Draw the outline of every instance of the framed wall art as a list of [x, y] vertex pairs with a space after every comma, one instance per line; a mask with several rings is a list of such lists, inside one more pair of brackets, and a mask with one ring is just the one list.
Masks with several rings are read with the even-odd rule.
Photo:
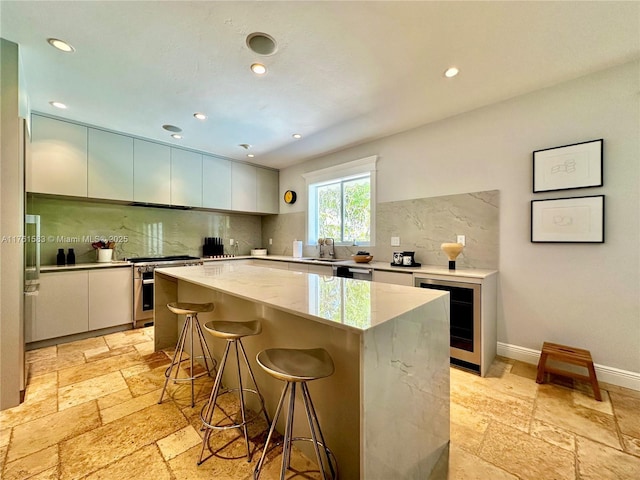
[[586, 142], [534, 151], [533, 156], [533, 193], [549, 191], [603, 186], [603, 138]]
[[536, 200], [531, 201], [531, 243], [604, 243], [604, 209], [605, 195], [593, 196], [575, 197], [558, 199]]

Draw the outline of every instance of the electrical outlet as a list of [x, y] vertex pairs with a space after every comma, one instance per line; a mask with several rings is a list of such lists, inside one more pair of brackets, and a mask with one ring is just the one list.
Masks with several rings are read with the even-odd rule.
[[391, 237], [391, 246], [400, 246], [400, 237]]
[[230, 240], [230, 245], [233, 246], [234, 244], [234, 240], [232, 237]]
[[465, 246], [465, 235], [457, 235], [457, 243], [459, 243]]
[[271, 238], [269, 238], [269, 245], [272, 245], [273, 243], [273, 239]]

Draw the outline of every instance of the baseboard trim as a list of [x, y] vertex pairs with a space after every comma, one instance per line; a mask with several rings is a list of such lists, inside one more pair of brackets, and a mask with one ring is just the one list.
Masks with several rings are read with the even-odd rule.
[[[597, 376], [599, 381], [635, 390], [640, 391], [640, 373], [623, 370], [599, 364], [594, 364]], [[514, 345], [498, 342], [497, 347], [497, 355], [531, 364], [537, 365], [541, 351]]]

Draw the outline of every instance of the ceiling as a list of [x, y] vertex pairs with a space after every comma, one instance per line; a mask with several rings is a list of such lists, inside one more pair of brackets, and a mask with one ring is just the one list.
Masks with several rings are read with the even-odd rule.
[[[201, 1], [197, 2], [89, 1], [1, 1], [0, 6], [1, 36], [20, 45], [27, 89], [32, 110], [265, 166], [280, 168], [337, 150], [432, 122], [639, 58], [640, 54], [640, 2], [551, 2], [351, 1], [341, 2]], [[254, 32], [266, 32], [277, 41], [277, 53], [264, 57], [249, 50], [245, 37]], [[46, 40], [53, 36], [74, 45], [75, 53], [63, 53], [51, 47]], [[184, 139], [175, 141], [162, 127], [165, 123], [182, 127]], [[248, 67], [257, 61], [267, 66], [267, 74], [258, 78]], [[448, 80], [442, 73], [453, 64], [461, 70], [458, 76]], [[63, 112], [48, 104], [55, 99], [69, 105]], [[193, 118], [195, 111], [208, 114], [206, 122]], [[295, 132], [304, 135], [300, 140], [291, 137]], [[251, 144], [248, 151], [238, 145]]]

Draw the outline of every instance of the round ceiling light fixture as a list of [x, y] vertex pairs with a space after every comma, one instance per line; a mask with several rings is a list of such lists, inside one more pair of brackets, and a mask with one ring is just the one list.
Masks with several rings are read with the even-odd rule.
[[197, 112], [193, 114], [194, 117], [199, 120], [205, 120], [207, 119], [207, 115], [203, 113], [199, 112]]
[[450, 78], [452, 78], [458, 75], [459, 71], [459, 69], [455, 67], [449, 67], [444, 73], [445, 77]]
[[68, 108], [64, 103], [56, 101], [52, 101], [48, 103], [54, 107], [60, 109], [66, 109]]
[[258, 63], [253, 63], [250, 68], [257, 75], [262, 75], [266, 74], [267, 70], [266, 66], [262, 64]]
[[247, 157], [249, 158], [253, 158], [256, 156], [253, 154], [247, 154]]
[[165, 130], [174, 133], [178, 133], [182, 132], [182, 129], [176, 126], [168, 124], [166, 124], [161, 127]]
[[302, 137], [302, 135], [298, 133], [295, 133], [291, 136], [295, 139], [301, 139]]
[[275, 39], [271, 36], [265, 33], [261, 32], [256, 32], [249, 34], [246, 38], [246, 43], [249, 49], [256, 53], [260, 55], [266, 56], [274, 54], [277, 50], [277, 45]]
[[74, 52], [75, 48], [66, 42], [62, 40], [54, 38], [48, 38], [47, 41], [50, 45], [61, 51], [68, 53]]
[[175, 133], [171, 135], [172, 138], [177, 139], [178, 139], [178, 140], [183, 138], [183, 136], [179, 134]]

